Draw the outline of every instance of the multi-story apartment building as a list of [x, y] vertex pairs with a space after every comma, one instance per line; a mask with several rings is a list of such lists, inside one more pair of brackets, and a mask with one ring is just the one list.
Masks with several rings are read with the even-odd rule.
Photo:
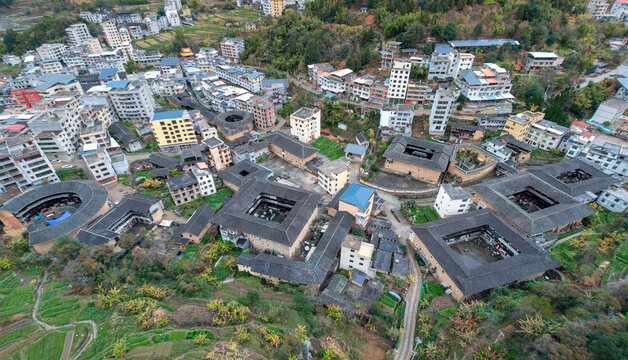
[[107, 43], [110, 48], [115, 48], [121, 45], [123, 41], [119, 31], [116, 24], [114, 20], [111, 20], [101, 23], [102, 28], [106, 38]]
[[40, 63], [40, 67], [42, 71], [42, 73], [49, 74], [61, 74], [63, 71], [63, 66], [61, 62], [58, 58], [53, 58], [55, 59], [48, 59], [44, 60]]
[[339, 200], [338, 211], [346, 211], [353, 215], [356, 219], [356, 224], [361, 227], [365, 227], [370, 218], [373, 206], [375, 195], [375, 190], [353, 183], [349, 185], [349, 186], [341, 196]]
[[592, 144], [585, 152], [586, 159], [600, 166], [605, 170], [608, 170], [622, 176], [628, 176], [628, 149], [622, 145], [606, 142], [602, 145]]
[[564, 61], [564, 57], [559, 56], [552, 52], [528, 52], [526, 57], [524, 60], [524, 67], [529, 71], [547, 67], [555, 68], [561, 65]]
[[407, 62], [395, 61], [391, 70], [390, 80], [387, 95], [388, 101], [391, 103], [402, 103], [405, 101], [411, 68], [411, 64]]
[[259, 72], [252, 69], [240, 66], [219, 65], [215, 67], [215, 74], [222, 79], [232, 83], [252, 92], [257, 93], [261, 92], [262, 88], [262, 81], [264, 78], [264, 73]]
[[474, 55], [467, 53], [461, 53], [455, 50], [448, 44], [436, 44], [435, 49], [431, 56], [429, 63], [428, 77], [429, 81], [435, 78], [444, 79], [451, 78], [456, 79], [458, 76], [461, 70], [471, 69], [474, 59]]
[[71, 46], [79, 46], [87, 44], [87, 41], [92, 38], [86, 24], [82, 23], [78, 23], [72, 25], [65, 29], [66, 33], [68, 37], [68, 41]]
[[625, 212], [628, 207], [628, 191], [622, 188], [613, 187], [602, 192], [598, 198], [596, 203], [608, 210], [618, 213]]
[[608, 10], [609, 6], [609, 4], [607, 0], [590, 0], [587, 7], [587, 13], [592, 15], [594, 18], [599, 19], [603, 18], [606, 14]]
[[146, 82], [123, 80], [121, 81], [112, 81], [106, 84], [109, 89], [108, 95], [112, 105], [120, 120], [136, 122], [143, 121], [148, 121], [152, 120], [155, 113], [155, 106], [153, 97]]
[[616, 0], [611, 7], [609, 14], [612, 18], [616, 21], [624, 22], [627, 17], [628, 17], [628, 0]]
[[349, 177], [350, 166], [344, 161], [339, 159], [333, 161], [329, 161], [318, 167], [318, 184], [329, 194], [333, 196], [347, 184]]
[[412, 130], [412, 126], [414, 115], [414, 109], [413, 105], [405, 104], [384, 104], [380, 110], [380, 128], [384, 128], [388, 131], [399, 133], [410, 134]]
[[361, 240], [361, 238], [354, 235], [348, 234], [345, 238], [341, 245], [339, 268], [352, 271], [360, 271], [367, 275], [371, 273], [371, 262], [375, 248], [373, 244]]
[[369, 101], [371, 102], [383, 104], [387, 102], [387, 95], [390, 79], [380, 79], [375, 81], [372, 86]]
[[198, 182], [194, 175], [185, 173], [165, 180], [175, 205], [181, 205], [197, 199], [200, 194], [200, 190]]
[[515, 97], [509, 93], [512, 87], [510, 76], [507, 70], [493, 63], [484, 63], [482, 68], [460, 70], [456, 83], [460, 88], [462, 94], [471, 102], [479, 103], [486, 102], [495, 102], [512, 100]]
[[37, 48], [36, 50], [42, 61], [50, 59], [57, 59], [61, 58], [63, 54], [67, 51], [66, 45], [59, 43], [46, 43]]
[[0, 144], [0, 193], [12, 188], [18, 188], [21, 192], [31, 187], [48, 183], [58, 182], [59, 180], [53, 167], [41, 149], [37, 144], [32, 137], [24, 135], [17, 135], [6, 138]]
[[152, 118], [151, 125], [153, 129], [153, 133], [162, 151], [178, 151], [184, 148], [188, 148], [197, 144], [193, 124], [187, 110], [176, 110], [157, 113]]
[[374, 83], [376, 79], [372, 77], [367, 75], [367, 76], [356, 78], [352, 80], [351, 87], [351, 96], [355, 99], [361, 101], [368, 101], [371, 95], [371, 90]]
[[90, 54], [99, 54], [103, 52], [103, 50], [100, 41], [96, 38], [91, 38], [87, 40], [85, 45], [86, 45]]
[[165, 0], [164, 3], [165, 6], [164, 7], [168, 8], [172, 8], [176, 10], [180, 10], [182, 8], [182, 4], [181, 0]]
[[352, 69], [347, 69], [338, 70], [330, 73], [326, 72], [322, 72], [317, 79], [319, 87], [324, 91], [331, 92], [335, 94], [349, 94], [353, 80], [356, 76]]
[[381, 62], [381, 66], [382, 70], [386, 70], [390, 69], [393, 65], [394, 61], [399, 54], [401, 50], [401, 42], [395, 41], [388, 41], [385, 46], [383, 46], [380, 52]]
[[287, 0], [261, 0], [263, 14], [267, 16], [277, 17], [281, 16], [285, 7]]
[[417, 80], [409, 80], [407, 90], [405, 102], [407, 104], [412, 104], [414, 105], [419, 104], [423, 104], [425, 101], [427, 93], [430, 88], [425, 82]]
[[251, 98], [252, 108], [252, 112], [254, 116], [255, 126], [257, 129], [264, 130], [271, 128], [275, 126], [276, 118], [276, 110], [275, 105], [267, 94], [263, 96], [255, 96]]
[[212, 137], [203, 140], [203, 144], [208, 148], [208, 158], [210, 165], [216, 169], [216, 172], [219, 172], [228, 167], [234, 163], [231, 150], [225, 143], [217, 137]]
[[239, 63], [240, 61], [239, 54], [245, 50], [245, 44], [244, 40], [236, 38], [231, 38], [227, 37], [220, 42], [220, 45], [222, 56], [227, 58], [230, 62], [235, 63]]
[[507, 133], [513, 136], [516, 140], [521, 141], [525, 141], [526, 138], [532, 124], [543, 120], [544, 114], [545, 113], [539, 112], [526, 111], [522, 113], [514, 114], [507, 118], [505, 125], [503, 126], [502, 133]]
[[194, 125], [196, 130], [198, 134], [200, 134], [202, 140], [209, 139], [207, 138], [214, 137], [218, 137], [218, 132], [216, 128], [208, 124], [207, 120], [203, 119], [199, 119], [201, 120], [194, 122]]
[[[212, 194], [216, 193], [216, 187], [214, 182], [212, 173], [206, 169], [202, 169], [197, 166], [192, 167], [192, 172], [197, 181], [199, 188], [199, 192], [201, 196], [208, 196]], [[205, 167], [207, 166], [205, 163]]]
[[80, 17], [81, 18], [91, 23], [98, 23], [98, 24], [105, 20], [107, 16], [106, 14], [98, 13], [94, 13], [87, 11], [81, 11], [79, 15]]
[[298, 138], [302, 142], [306, 143], [314, 140], [320, 137], [321, 117], [321, 113], [320, 109], [303, 107], [292, 114], [290, 116], [291, 135]]
[[456, 102], [458, 95], [456, 91], [451, 88], [442, 87], [437, 89], [430, 114], [429, 119], [429, 134], [434, 134], [441, 135], [445, 133], [446, 128], [452, 108]]
[[567, 133], [568, 129], [548, 120], [543, 119], [530, 125], [530, 128], [524, 141], [529, 144], [535, 147], [543, 150], [547, 150], [559, 147], [564, 135]]
[[565, 134], [560, 144], [559, 143], [558, 149], [562, 152], [568, 157], [575, 157], [579, 156], [586, 147], [590, 145], [595, 138], [590, 132], [585, 132], [578, 134], [570, 132]]
[[27, 108], [31, 108], [33, 104], [38, 103], [41, 99], [39, 94], [36, 90], [32, 89], [21, 89], [17, 90], [11, 90], [11, 94], [13, 98], [17, 105], [22, 106]]
[[97, 149], [86, 151], [82, 156], [82, 157], [89, 171], [90, 177], [94, 180], [104, 185], [105, 184], [112, 183], [117, 181], [117, 176], [112, 164], [111, 159], [106, 149], [102, 148], [95, 148]]
[[450, 184], [443, 184], [440, 188], [434, 204], [434, 208], [440, 217], [444, 218], [448, 216], [458, 215], [467, 212], [472, 202], [473, 196], [470, 192], [459, 187], [455, 187]]

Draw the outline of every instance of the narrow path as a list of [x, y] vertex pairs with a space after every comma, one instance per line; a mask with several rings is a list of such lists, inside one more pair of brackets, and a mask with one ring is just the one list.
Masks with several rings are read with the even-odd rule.
[[67, 333], [66, 334], [63, 351], [60, 360], [69, 360], [69, 357], [73, 340], [74, 332], [75, 331], [71, 331]]
[[[69, 324], [58, 326], [50, 325], [40, 320], [37, 315], [43, 293], [44, 284], [47, 280], [49, 268], [45, 268], [42, 273], [39, 283], [35, 290], [35, 303], [33, 308], [32, 319], [36, 324], [46, 330], [55, 330], [70, 327], [74, 327], [78, 324], [88, 324], [90, 327], [90, 331], [88, 331], [88, 339], [77, 351], [71, 359], [74, 360], [78, 359], [96, 337], [98, 331], [97, 324], [92, 320], [79, 321]], [[68, 339], [66, 334], [65, 343], [63, 353], [69, 355], [73, 336], [70, 339], [70, 345], [68, 348]], [[60, 359], [67, 359], [68, 357], [63, 357]]]

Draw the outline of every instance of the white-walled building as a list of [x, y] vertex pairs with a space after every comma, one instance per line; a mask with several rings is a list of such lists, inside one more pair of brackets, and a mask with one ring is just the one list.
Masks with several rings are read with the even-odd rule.
[[208, 170], [204, 169], [200, 169], [199, 167], [195, 166], [191, 169], [193, 174], [197, 180], [199, 188], [199, 191], [202, 196], [208, 196], [212, 194], [216, 193], [216, 188], [213, 177], [212, 173]]
[[165, 11], [166, 17], [170, 26], [172, 27], [176, 27], [181, 26], [181, 20], [177, 11], [178, 10], [172, 9], [166, 9]]
[[449, 184], [442, 184], [435, 200], [434, 207], [439, 216], [443, 218], [450, 216], [462, 214], [467, 212], [473, 199], [473, 195], [469, 191], [465, 190], [460, 187], [455, 187]]
[[350, 166], [341, 159], [338, 159], [333, 161], [329, 161], [318, 167], [318, 184], [328, 193], [333, 196], [345, 186], [349, 179]]
[[542, 120], [531, 124], [530, 128], [524, 141], [529, 144], [535, 147], [543, 150], [547, 150], [555, 148], [558, 148], [562, 140], [563, 136], [567, 133], [568, 129], [549, 120], [542, 119]]
[[245, 44], [244, 40], [236, 38], [231, 38], [227, 37], [220, 42], [220, 45], [222, 56], [227, 58], [230, 62], [235, 63], [239, 63], [240, 61], [239, 54], [245, 50]]
[[405, 101], [411, 68], [411, 64], [408, 62], [395, 61], [391, 70], [390, 80], [387, 95], [388, 101], [391, 103], [402, 103]]
[[354, 235], [348, 234], [345, 238], [341, 245], [340, 260], [339, 269], [354, 270], [360, 271], [368, 275], [370, 274], [371, 262], [374, 250], [374, 245], [363, 241], [358, 237]]
[[123, 42], [119, 31], [116, 24], [114, 20], [110, 20], [102, 23], [101, 25], [107, 41], [108, 46], [113, 49], [119, 46]]
[[80, 46], [86, 44], [88, 40], [92, 38], [86, 24], [82, 23], [78, 23], [71, 25], [65, 29], [68, 37], [68, 42], [73, 46]]
[[390, 129], [394, 132], [408, 134], [410, 134], [412, 130], [412, 126], [414, 115], [414, 107], [410, 104], [385, 104], [381, 106], [380, 115], [380, 128], [386, 128]]
[[562, 152], [568, 157], [575, 157], [579, 156], [586, 147], [590, 145], [595, 138], [589, 131], [578, 134], [569, 132], [570, 133], [565, 134], [560, 143], [557, 149]]
[[509, 101], [515, 98], [510, 93], [512, 86], [509, 72], [505, 69], [493, 63], [484, 63], [482, 67], [471, 69], [460, 70], [459, 75], [456, 79], [456, 83], [459, 87], [462, 94], [471, 102], [494, 102]]
[[109, 95], [110, 101], [120, 120], [125, 121], [148, 121], [152, 120], [155, 110], [155, 106], [153, 97], [146, 83], [138, 81], [120, 80], [122, 81], [111, 81], [106, 85], [110, 88]]
[[592, 144], [585, 152], [586, 159], [600, 166], [605, 170], [608, 170], [622, 176], [628, 176], [628, 149], [621, 145], [608, 142], [606, 142], [602, 145]]
[[356, 75], [351, 69], [345, 68], [337, 71], [329, 72], [324, 71], [319, 74], [317, 78], [317, 82], [319, 87], [324, 91], [330, 92], [336, 94], [348, 94], [351, 90], [351, 86]]
[[165, 0], [164, 3], [164, 7], [167, 8], [171, 8], [176, 10], [180, 10], [182, 8], [182, 4], [181, 0]]
[[292, 114], [290, 116], [291, 135], [297, 137], [302, 142], [307, 143], [320, 137], [321, 117], [321, 113], [320, 109], [303, 107]]
[[594, 18], [599, 19], [603, 18], [606, 14], [608, 10], [609, 6], [609, 4], [607, 0], [590, 0], [587, 7], [587, 13], [592, 15]]
[[102, 184], [108, 184], [117, 181], [117, 175], [112, 165], [111, 159], [107, 151], [102, 148], [97, 148], [90, 151], [86, 154], [82, 155], [84, 161], [88, 169], [92, 179]]
[[429, 134], [435, 134], [440, 135], [444, 134], [446, 129], [452, 108], [457, 101], [458, 93], [452, 89], [442, 87], [437, 89], [430, 114], [429, 119]]
[[6, 139], [0, 143], [0, 193], [12, 188], [16, 187], [23, 191], [31, 187], [41, 185], [47, 182], [51, 183], [59, 181], [54, 168], [42, 150], [31, 136], [14, 136]]
[[601, 193], [596, 202], [598, 204], [608, 210], [619, 213], [627, 210], [628, 204], [628, 191], [621, 188], [613, 188], [605, 190]]
[[42, 61], [53, 59], [57, 59], [61, 58], [63, 54], [67, 51], [66, 45], [59, 43], [46, 43], [37, 48], [36, 50]]
[[471, 69], [475, 58], [473, 54], [467, 53], [461, 53], [455, 50], [448, 44], [436, 44], [435, 49], [430, 58], [429, 64], [428, 75], [429, 80], [436, 78], [444, 79], [449, 78], [457, 78], [461, 70]]

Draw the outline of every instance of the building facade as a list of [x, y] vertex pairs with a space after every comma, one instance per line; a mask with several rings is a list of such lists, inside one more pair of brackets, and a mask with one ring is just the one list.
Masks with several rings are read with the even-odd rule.
[[307, 143], [320, 137], [321, 117], [321, 113], [320, 109], [303, 107], [292, 114], [290, 116], [291, 135], [296, 137], [302, 142]]
[[162, 151], [179, 151], [184, 148], [188, 148], [197, 144], [196, 136], [191, 118], [186, 110], [176, 110], [157, 113], [152, 118], [151, 125], [153, 129], [153, 133]]
[[436, 92], [429, 118], [429, 134], [443, 135], [445, 132], [452, 108], [457, 100], [457, 92], [450, 88], [443, 88], [438, 89]]

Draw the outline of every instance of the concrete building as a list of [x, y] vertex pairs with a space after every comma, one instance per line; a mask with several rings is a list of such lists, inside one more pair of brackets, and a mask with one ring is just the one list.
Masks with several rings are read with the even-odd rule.
[[321, 113], [320, 109], [303, 107], [290, 115], [291, 135], [297, 138], [302, 142], [307, 143], [317, 139], [320, 135], [321, 119]]
[[261, 0], [263, 14], [267, 16], [277, 17], [281, 16], [285, 7], [287, 0]]
[[105, 35], [106, 40], [109, 47], [113, 49], [121, 45], [123, 41], [119, 31], [116, 24], [114, 20], [111, 20], [101, 23], [101, 26]]
[[39, 56], [42, 61], [52, 59], [60, 59], [67, 50], [66, 45], [59, 43], [47, 43], [38, 47], [36, 50]]
[[441, 218], [445, 218], [450, 216], [462, 214], [467, 212], [472, 202], [473, 196], [470, 192], [459, 187], [455, 187], [449, 184], [443, 184], [440, 188], [433, 207]]
[[345, 162], [339, 159], [333, 161], [329, 161], [318, 167], [318, 184], [329, 194], [333, 196], [345, 186], [349, 179], [350, 166]]
[[267, 94], [263, 96], [255, 96], [251, 98], [252, 107], [252, 111], [254, 116], [255, 122], [255, 127], [260, 130], [264, 130], [269, 129], [275, 126], [276, 118], [276, 109], [275, 105]]
[[81, 155], [88, 169], [92, 179], [104, 185], [118, 181], [117, 180], [117, 175], [113, 168], [111, 159], [107, 151], [103, 148], [97, 148], [97, 149], [89, 151], [85, 154]]
[[354, 271], [360, 271], [368, 275], [372, 273], [371, 268], [371, 262], [375, 248], [373, 244], [365, 242], [359, 237], [349, 234], [341, 244], [339, 269]]
[[302, 169], [309, 171], [306, 167], [306, 163], [315, 158], [318, 153], [318, 149], [308, 145], [282, 132], [275, 132], [266, 136], [265, 139], [270, 143], [269, 150], [282, 159]]
[[212, 194], [216, 193], [216, 187], [214, 182], [212, 173], [206, 169], [202, 169], [195, 165], [192, 169], [192, 173], [196, 179], [199, 186], [199, 192], [201, 196], [208, 196]]
[[607, 13], [609, 6], [609, 4], [607, 0], [590, 0], [587, 7], [587, 13], [593, 15], [594, 18], [599, 19], [604, 18]]
[[411, 68], [411, 64], [407, 62], [395, 61], [391, 70], [390, 81], [387, 96], [389, 103], [403, 103], [405, 100], [407, 91]]
[[451, 146], [438, 143], [421, 140], [403, 135], [405, 136], [396, 136], [382, 156], [386, 160], [384, 164], [384, 169], [404, 176], [409, 176], [418, 180], [434, 184], [438, 183], [439, 179], [447, 170], [453, 149]]
[[324, 91], [336, 94], [342, 94], [346, 95], [351, 92], [351, 88], [353, 81], [356, 78], [356, 74], [350, 69], [346, 68], [332, 72], [324, 72], [320, 73], [317, 79], [317, 83], [320, 88]]
[[436, 44], [435, 49], [430, 58], [428, 74], [428, 80], [432, 80], [436, 78], [443, 79], [456, 79], [458, 76], [461, 70], [471, 69], [474, 61], [474, 55], [467, 53], [461, 53], [453, 49], [451, 45], [447, 44]]
[[625, 189], [616, 187], [604, 191], [597, 199], [596, 203], [608, 210], [614, 212], [618, 213], [625, 212], [628, 207], [628, 193]]
[[568, 157], [576, 157], [580, 155], [592, 142], [596, 138], [589, 132], [583, 132], [579, 134], [568, 132], [563, 137], [561, 142], [557, 148], [562, 152]]
[[19, 135], [6, 138], [4, 142], [0, 143], [0, 193], [4, 192], [12, 188], [16, 188], [23, 192], [32, 187], [38, 186], [47, 183], [54, 183], [59, 181], [54, 168], [42, 150], [31, 136], [27, 136]]
[[229, 147], [221, 140], [217, 137], [209, 137], [208, 139], [204, 139], [203, 143], [208, 149], [208, 159], [210, 166], [214, 167], [217, 172], [219, 172], [233, 164], [233, 159], [231, 151]]
[[551, 121], [542, 119], [540, 121], [532, 123], [524, 141], [529, 144], [539, 149], [546, 150], [558, 148], [565, 134], [567, 133], [568, 129]]
[[90, 54], [101, 54], [103, 51], [100, 41], [96, 38], [91, 38], [86, 41], [86, 45]]
[[65, 29], [66, 33], [68, 37], [68, 41], [71, 46], [79, 46], [87, 44], [88, 40], [92, 39], [91, 35], [88, 29], [86, 24], [82, 23], [78, 23], [72, 25]]
[[191, 147], [193, 145], [197, 145], [197, 142], [192, 122], [187, 110], [176, 110], [157, 113], [152, 118], [151, 125], [153, 129], [153, 133], [162, 151], [179, 151], [182, 149]]
[[427, 95], [431, 88], [425, 82], [411, 79], [408, 84], [405, 102], [407, 104], [412, 104], [414, 105], [419, 104], [423, 104], [426, 100]]
[[585, 152], [586, 159], [600, 166], [602, 169], [610, 171], [621, 176], [628, 176], [628, 148], [622, 145], [608, 142], [606, 142], [602, 145], [592, 144]]
[[429, 118], [429, 134], [440, 135], [444, 135], [452, 108], [457, 101], [458, 93], [451, 88], [439, 87], [436, 92]]
[[220, 227], [221, 235], [223, 240], [232, 242], [239, 248], [251, 248], [254, 252], [275, 254], [288, 258], [296, 256], [318, 212], [317, 207], [322, 195], [270, 181], [253, 178], [244, 185], [211, 221]]
[[233, 63], [239, 63], [240, 61], [239, 54], [245, 50], [245, 44], [244, 40], [235, 38], [231, 38], [227, 37], [220, 42], [220, 45], [222, 56], [227, 58]]
[[381, 66], [382, 70], [387, 70], [391, 68], [396, 57], [400, 54], [401, 50], [401, 42], [395, 41], [388, 41], [385, 46], [383, 46], [380, 52], [381, 62]]
[[525, 141], [526, 138], [532, 124], [543, 120], [544, 113], [540, 112], [525, 111], [525, 112], [512, 115], [507, 119], [503, 129], [502, 133], [506, 133], [512, 135], [516, 140], [521, 141]]
[[406, 134], [411, 134], [414, 115], [414, 109], [413, 105], [407, 104], [383, 104], [380, 110], [380, 128], [383, 128], [385, 132], [391, 132]]
[[526, 236], [509, 224], [494, 211], [486, 209], [412, 227], [409, 242], [417, 251], [421, 258], [430, 268], [432, 273], [446, 288], [445, 292], [452, 295], [460, 303], [471, 296], [496, 287], [541, 276], [548, 270], [560, 266], [548, 253], [535, 244]]
[[338, 207], [338, 212], [346, 211], [355, 217], [357, 225], [363, 228], [365, 227], [369, 221], [373, 207], [375, 195], [375, 191], [374, 190], [355, 183], [351, 183], [348, 188], [344, 191], [339, 200]]
[[171, 8], [176, 10], [180, 10], [182, 8], [182, 4], [181, 0], [165, 0], [164, 3], [164, 7], [167, 8]]
[[613, 20], [621, 22], [625, 22], [625, 21], [628, 16], [628, 1], [626, 0], [616, 0], [613, 4], [610, 9], [609, 15]]
[[524, 66], [528, 71], [541, 69], [546, 67], [555, 68], [561, 65], [564, 61], [564, 57], [559, 56], [552, 52], [528, 52], [526, 57], [524, 60]]
[[42, 73], [49, 74], [61, 74], [63, 71], [63, 66], [60, 60], [56, 58], [52, 58], [54, 59], [48, 59], [44, 60], [40, 63], [40, 67], [42, 71]]
[[509, 93], [512, 87], [509, 71], [493, 63], [484, 63], [482, 67], [474, 69], [466, 69], [460, 71], [456, 83], [460, 89], [462, 94], [472, 103], [486, 103], [506, 101], [511, 101], [515, 97]]
[[184, 174], [169, 178], [165, 181], [176, 206], [181, 205], [197, 199], [200, 194], [200, 190], [198, 182], [194, 175]]
[[120, 120], [125, 121], [137, 122], [144, 121], [144, 122], [151, 121], [155, 112], [155, 106], [153, 97], [146, 83], [138, 81], [120, 80], [122, 81], [111, 81], [106, 86], [110, 88], [108, 95], [112, 105]]

